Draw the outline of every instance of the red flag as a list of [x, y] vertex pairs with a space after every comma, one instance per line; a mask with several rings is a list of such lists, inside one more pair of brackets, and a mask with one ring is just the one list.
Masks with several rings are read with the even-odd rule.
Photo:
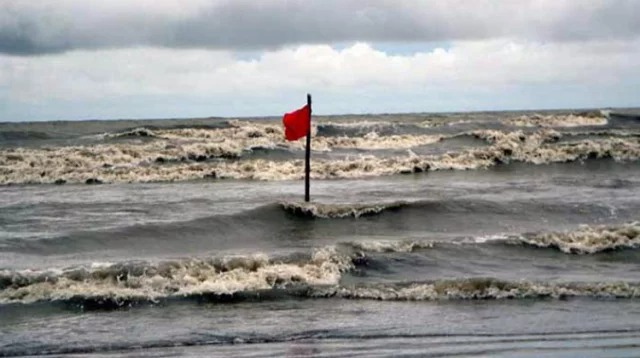
[[309, 105], [305, 105], [305, 106], [295, 111], [285, 114], [283, 118], [283, 122], [285, 129], [285, 138], [290, 141], [296, 140], [305, 136], [308, 134], [310, 127], [310, 110]]

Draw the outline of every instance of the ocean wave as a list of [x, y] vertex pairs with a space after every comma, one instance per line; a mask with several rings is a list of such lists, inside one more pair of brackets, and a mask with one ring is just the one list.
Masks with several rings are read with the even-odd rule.
[[[229, 127], [218, 129], [196, 129], [192, 128], [151, 130], [146, 128], [138, 128], [109, 135], [113, 137], [151, 137], [153, 141], [135, 142], [103, 143], [87, 146], [72, 146], [41, 148], [11, 148], [0, 151], [0, 183], [85, 182], [89, 179], [98, 179], [102, 182], [120, 182], [190, 180], [203, 177], [200, 167], [193, 163], [212, 162], [227, 159], [237, 159], [257, 149], [266, 149], [304, 150], [304, 143], [300, 141], [288, 142], [284, 140], [281, 125], [232, 122]], [[315, 137], [312, 146], [313, 151], [330, 151], [336, 149], [400, 149], [436, 143], [445, 137], [437, 135], [404, 135], [380, 136], [374, 131], [362, 137]], [[242, 177], [239, 172], [251, 171], [251, 164], [238, 166], [212, 163], [211, 166], [229, 167], [225, 172], [233, 171], [237, 173], [226, 173], [226, 177]], [[279, 164], [266, 162], [271, 168]], [[122, 178], [121, 174], [128, 173], [128, 178]], [[281, 168], [287, 170], [286, 162]], [[172, 164], [168, 169], [165, 164]]]
[[573, 297], [602, 298], [610, 299], [615, 298], [640, 298], [640, 283], [618, 282], [575, 283], [520, 281], [509, 281], [490, 278], [467, 278], [463, 279], [439, 280], [433, 282], [367, 285], [363, 286], [339, 286], [318, 288], [309, 292], [310, 297], [333, 297], [349, 299], [367, 299], [387, 301], [428, 301], [451, 300], [476, 300], [529, 299], [552, 298], [558, 299]]
[[474, 154], [493, 155], [493, 160], [500, 162], [516, 161], [535, 164], [542, 164], [558, 162], [568, 162], [593, 158], [612, 158], [618, 160], [637, 160], [640, 156], [640, 141], [634, 138], [621, 138], [609, 137], [600, 139], [586, 140], [564, 143], [555, 143], [563, 136], [558, 132], [548, 128], [529, 134], [520, 131], [512, 132], [506, 132], [491, 130], [482, 130], [473, 132], [478, 137], [484, 139], [492, 144], [490, 148], [474, 150]]
[[583, 226], [574, 230], [559, 232], [547, 232], [517, 235], [507, 234], [499, 234], [487, 236], [468, 237], [446, 240], [397, 240], [388, 241], [366, 240], [342, 243], [340, 244], [360, 252], [376, 252], [380, 253], [389, 252], [403, 253], [426, 249], [437, 248], [442, 245], [475, 245], [488, 244], [527, 245], [540, 248], [553, 248], [567, 254], [595, 254], [609, 251], [627, 249], [635, 249], [640, 247], [640, 223], [635, 222], [612, 226]]
[[113, 264], [90, 268], [79, 268], [45, 272], [41, 271], [0, 272], [0, 305], [15, 304], [31, 304], [39, 302], [58, 302], [75, 304], [85, 308], [115, 308], [143, 303], [157, 303], [169, 300], [192, 299], [222, 302], [244, 300], [274, 300], [291, 297], [319, 298], [366, 299], [386, 301], [494, 300], [511, 299], [535, 299], [548, 298], [561, 299], [575, 297], [607, 299], [625, 299], [640, 298], [640, 283], [623, 281], [591, 282], [565, 282], [497, 279], [489, 277], [477, 277], [446, 279], [418, 282], [355, 284], [343, 284], [339, 282], [342, 273], [353, 268], [353, 258], [316, 253], [307, 263], [282, 263], [259, 257], [230, 259], [225, 266], [219, 267], [207, 261], [194, 259], [180, 262], [168, 262], [152, 265]]
[[570, 137], [589, 136], [594, 136], [623, 137], [640, 137], [640, 131], [627, 129], [605, 129], [601, 130], [575, 131], [563, 131], [561, 136], [572, 138]]
[[407, 149], [439, 142], [447, 137], [440, 135], [396, 135], [382, 136], [373, 130], [362, 137], [349, 137], [345, 136], [331, 137], [314, 137], [312, 144], [312, 148], [317, 151], [330, 151], [334, 149], [352, 149], [369, 150], [392, 149]]
[[606, 251], [629, 248], [636, 248], [640, 247], [640, 223], [635, 222], [619, 226], [587, 226], [573, 231], [553, 233], [547, 233], [528, 235], [517, 237], [516, 242], [520, 242], [537, 247], [544, 247], [555, 248], [567, 254], [591, 254]]
[[430, 242], [354, 241], [313, 249], [309, 252], [294, 252], [285, 256], [271, 257], [262, 253], [205, 258], [189, 258], [152, 263], [144, 261], [111, 263], [107, 262], [95, 262], [88, 265], [64, 268], [12, 270], [0, 270], [0, 304], [47, 302], [68, 302], [100, 307], [119, 307], [133, 303], [148, 302], [152, 303], [167, 299], [195, 298], [205, 296], [209, 299], [241, 299], [287, 295], [305, 295], [309, 287], [326, 287], [338, 285], [342, 275], [366, 260], [367, 252], [408, 252], [432, 246]]
[[600, 112], [583, 112], [583, 113], [560, 115], [561, 114], [543, 115], [539, 114], [525, 115], [515, 118], [505, 120], [505, 123], [513, 126], [526, 127], [568, 127], [591, 126], [605, 126], [608, 122], [607, 118]]
[[479, 120], [473, 121], [475, 120], [467, 119], [453, 120], [446, 118], [437, 118], [421, 122], [421, 123], [417, 124], [418, 127], [427, 128], [433, 128], [445, 126], [449, 126], [449, 127], [477, 122]]
[[[202, 129], [184, 128], [151, 131], [145, 128], [140, 128], [117, 134], [117, 136], [150, 136], [165, 139], [186, 141], [201, 140], [219, 142], [228, 142], [237, 143], [238, 147], [235, 152], [239, 152], [244, 148], [250, 148], [255, 146], [270, 147], [281, 147], [304, 150], [304, 141], [289, 142], [285, 140], [282, 125], [276, 124], [235, 121], [229, 121], [229, 128]], [[330, 151], [334, 149], [399, 149], [408, 148], [435, 143], [442, 140], [445, 136], [437, 135], [380, 135], [373, 126], [362, 136], [327, 136], [317, 135], [320, 124], [312, 126], [312, 151]]]
[[138, 137], [157, 137], [156, 133], [150, 129], [144, 127], [136, 128], [114, 133], [105, 133], [99, 137], [106, 138], [115, 138]]
[[361, 136], [373, 132], [388, 136], [400, 133], [406, 134], [430, 128], [449, 127], [481, 122], [481, 120], [465, 119], [457, 119], [452, 117], [432, 115], [427, 116], [423, 115], [394, 115], [394, 121], [372, 120], [351, 121], [343, 122], [322, 122], [317, 124], [318, 134], [326, 136]]
[[154, 264], [144, 262], [136, 263], [99, 263], [86, 267], [74, 267], [65, 269], [12, 271], [8, 270], [0, 270], [0, 304], [19, 303], [31, 303], [41, 301], [89, 301], [119, 306], [131, 302], [142, 301], [153, 302], [160, 299], [188, 297], [206, 294], [211, 295], [232, 295], [244, 292], [253, 292], [283, 288], [298, 285], [306, 285], [313, 286], [338, 284], [342, 272], [349, 270], [354, 266], [351, 257], [338, 252], [336, 247], [329, 246], [315, 250], [307, 257], [301, 260], [296, 257], [284, 258], [271, 258], [263, 254], [205, 259], [188, 259], [162, 262]]
[[[190, 180], [206, 178], [220, 178], [266, 180], [290, 180], [302, 178], [304, 162], [300, 159], [279, 161], [260, 159], [224, 160], [230, 158], [238, 158], [242, 152], [253, 147], [268, 148], [274, 146], [272, 137], [252, 137], [250, 127], [242, 127], [237, 134], [245, 140], [209, 140], [201, 142], [174, 142], [158, 141], [137, 145], [126, 143], [103, 145], [37, 149], [17, 148], [0, 151], [0, 184], [15, 183], [92, 182], [149, 182]], [[509, 132], [494, 130], [478, 130], [471, 134], [488, 142], [488, 146], [435, 155], [419, 156], [410, 151], [404, 156], [388, 157], [378, 156], [373, 153], [340, 159], [319, 159], [312, 161], [311, 175], [313, 179], [357, 178], [399, 174], [417, 173], [432, 170], [458, 170], [485, 169], [502, 163], [517, 162], [540, 164], [567, 162], [597, 158], [612, 158], [619, 161], [640, 159], [640, 139], [636, 137], [608, 137], [568, 142], [557, 142], [563, 135], [551, 129], [543, 129], [530, 133], [521, 131]], [[378, 147], [397, 146], [396, 139], [381, 139], [372, 135], [369, 139], [347, 139], [342, 145], [364, 145], [362, 141], [382, 141]], [[436, 136], [412, 136], [400, 140], [412, 145], [441, 139]], [[324, 138], [326, 145], [340, 147], [341, 138]], [[299, 141], [288, 144], [290, 149], [303, 143]], [[174, 163], [166, 165], [167, 158], [173, 159]]]
[[317, 124], [318, 130], [321, 132], [328, 130], [335, 129], [360, 129], [368, 131], [377, 130], [396, 127], [399, 123], [387, 121], [381, 121], [361, 120], [359, 121], [351, 121], [339, 122], [327, 121]]
[[493, 244], [524, 244], [541, 248], [554, 248], [568, 254], [594, 254], [602, 252], [625, 249], [634, 249], [640, 247], [640, 223], [633, 222], [615, 226], [584, 226], [577, 229], [563, 232], [555, 232], [518, 235], [500, 234], [488, 236], [470, 237], [441, 241], [436, 240], [398, 241], [373, 241], [367, 240], [344, 243], [343, 244], [353, 249], [365, 252], [412, 252], [418, 250], [430, 248], [436, 248], [441, 245], [462, 245]]
[[378, 214], [384, 211], [398, 209], [409, 204], [406, 202], [399, 201], [397, 202], [365, 204], [327, 204], [308, 202], [281, 202], [280, 205], [285, 211], [297, 216], [319, 218], [345, 218], [350, 217], [357, 218], [362, 216], [366, 216]]
[[480, 278], [444, 280], [387, 285], [341, 286], [341, 277], [373, 259], [368, 254], [402, 254], [425, 250], [436, 250], [440, 247], [452, 245], [501, 245], [526, 244], [535, 247], [552, 247], [569, 254], [591, 254], [616, 249], [640, 247], [640, 225], [636, 222], [613, 227], [584, 227], [570, 232], [517, 235], [499, 235], [441, 240], [359, 240], [342, 242], [304, 252], [294, 252], [284, 256], [269, 256], [261, 253], [207, 258], [185, 258], [154, 263], [146, 262], [94, 263], [90, 265], [42, 270], [0, 270], [0, 304], [47, 302], [68, 302], [101, 307], [116, 307], [139, 302], [156, 302], [169, 299], [200, 298], [211, 300], [278, 298], [282, 296], [327, 297], [397, 300], [484, 299], [563, 297], [593, 297], [640, 298], [640, 284], [607, 282], [603, 283], [564, 283], [521, 281], [508, 281]]
[[347, 247], [351, 250], [361, 253], [404, 253], [413, 252], [417, 250], [433, 248], [438, 244], [438, 242], [432, 241], [422, 241], [400, 240], [395, 241], [391, 240], [363, 240], [359, 241], [340, 243], [339, 245]]

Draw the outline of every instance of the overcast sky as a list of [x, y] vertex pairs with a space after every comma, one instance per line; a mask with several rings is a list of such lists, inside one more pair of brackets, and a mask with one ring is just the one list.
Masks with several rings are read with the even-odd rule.
[[148, 118], [277, 115], [304, 104], [306, 92], [313, 93], [315, 114], [346, 113], [417, 112], [552, 108], [575, 108], [640, 106], [640, 0], [506, 0], [502, 1], [302, 0], [109, 0], [1, 0], [0, 5], [0, 121], [69, 120], [96, 118]]

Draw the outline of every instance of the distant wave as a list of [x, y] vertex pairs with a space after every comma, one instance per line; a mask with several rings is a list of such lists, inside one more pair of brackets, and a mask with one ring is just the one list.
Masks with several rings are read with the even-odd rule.
[[377, 132], [373, 131], [366, 134], [362, 137], [348, 137], [344, 136], [336, 137], [315, 137], [312, 146], [315, 151], [330, 151], [334, 149], [352, 149], [369, 150], [392, 149], [407, 149], [439, 142], [447, 137], [440, 135], [400, 135], [380, 136]]
[[[132, 121], [141, 125], [122, 128], [100, 134], [104, 138], [109, 138], [126, 137], [130, 136], [134, 137], [139, 136], [155, 136], [156, 132], [160, 133], [164, 132], [177, 131], [185, 129], [194, 130], [218, 130], [227, 129], [233, 126], [236, 121], [234, 120], [226, 120], [224, 121], [220, 120], [204, 123], [183, 122], [183, 120], [178, 121], [164, 120], [144, 120], [140, 121]], [[126, 123], [131, 121], [125, 121]]]
[[106, 133], [101, 135], [101, 137], [106, 138], [141, 137], [157, 137], [156, 133], [152, 130], [148, 128], [142, 127], [131, 129], [119, 132], [113, 133]]
[[23, 140], [42, 139], [48, 139], [52, 137], [48, 133], [35, 131], [0, 131], [0, 140], [5, 141]]
[[[325, 122], [317, 124], [317, 134], [328, 137], [333, 136], [356, 136], [374, 132], [381, 134], [397, 134], [398, 128], [404, 124], [386, 121], [374, 121], [360, 120], [362, 121], [344, 122]], [[407, 125], [414, 128], [412, 125]]]
[[[279, 160], [245, 158], [246, 154], [254, 151], [303, 151], [303, 141], [284, 142], [281, 124], [248, 122], [230, 122], [228, 127], [217, 129], [199, 129], [189, 128], [164, 130], [151, 130], [140, 128], [119, 135], [154, 136], [152, 141], [136, 142], [102, 143], [89, 146], [74, 146], [43, 148], [12, 148], [0, 150], [0, 184], [19, 183], [93, 183], [178, 181], [217, 178], [264, 180], [290, 180], [303, 178], [303, 163], [302, 156], [285, 155]], [[369, 152], [345, 157], [316, 159], [312, 161], [312, 177], [316, 179], [358, 178], [441, 170], [462, 170], [483, 169], [512, 162], [539, 164], [579, 161], [588, 159], [607, 158], [622, 161], [640, 160], [640, 136], [635, 132], [613, 132], [598, 137], [566, 142], [558, 140], [564, 135], [552, 129], [544, 128], [534, 131], [507, 131], [484, 129], [447, 136], [414, 134], [384, 136], [371, 132], [361, 137], [315, 137], [312, 146], [315, 151], [330, 151], [338, 149], [361, 149]], [[445, 139], [463, 135], [471, 135], [487, 142], [484, 147], [467, 147], [442, 154], [416, 155], [411, 148], [427, 145], [435, 145]], [[399, 156], [378, 155], [375, 150], [406, 149], [408, 154]]]
[[505, 123], [515, 126], [528, 127], [568, 127], [591, 126], [605, 126], [608, 122], [607, 118], [600, 112], [583, 112], [583, 113], [560, 115], [561, 114], [543, 115], [539, 114], [527, 115], [522, 116], [505, 120]]
[[573, 137], [585, 136], [620, 137], [640, 137], [640, 131], [635, 130], [631, 130], [613, 129], [602, 129], [600, 130], [576, 131], [563, 131], [561, 136], [570, 138]]
[[[255, 123], [235, 121], [231, 121], [229, 127], [212, 129], [206, 128], [152, 129], [142, 127], [111, 134], [105, 134], [106, 138], [117, 137], [151, 137], [170, 140], [186, 141], [219, 142], [236, 142], [240, 148], [250, 148], [254, 146], [258, 146], [275, 148], [277, 146], [303, 150], [302, 142], [286, 142], [280, 125], [264, 123]], [[435, 143], [443, 139], [443, 135], [412, 135], [408, 134], [400, 135], [380, 135], [374, 128], [360, 136], [330, 136], [314, 135], [313, 146], [313, 151], [329, 151], [337, 149], [400, 149]], [[359, 128], [367, 128], [366, 124], [358, 123]], [[322, 125], [317, 125], [318, 131]]]
[[317, 123], [317, 134], [325, 137], [339, 136], [356, 137], [365, 135], [369, 133], [374, 132], [382, 136], [413, 134], [424, 132], [424, 128], [428, 128], [437, 127], [451, 122], [447, 122], [447, 118], [437, 116], [434, 119], [433, 116], [415, 115], [391, 115], [383, 116], [375, 116], [376, 119], [365, 118], [365, 119], [346, 121], [325, 121]]

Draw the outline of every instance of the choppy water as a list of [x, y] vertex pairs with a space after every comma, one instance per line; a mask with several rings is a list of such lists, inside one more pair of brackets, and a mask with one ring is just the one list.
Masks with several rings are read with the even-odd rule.
[[634, 356], [640, 352], [640, 210], [640, 118], [568, 110], [563, 112], [314, 117], [312, 204], [302, 203], [303, 142], [284, 142], [279, 119], [226, 119], [0, 124], [0, 295], [0, 356], [52, 355], [113, 356], [456, 356], [475, 355], [519, 357]]

